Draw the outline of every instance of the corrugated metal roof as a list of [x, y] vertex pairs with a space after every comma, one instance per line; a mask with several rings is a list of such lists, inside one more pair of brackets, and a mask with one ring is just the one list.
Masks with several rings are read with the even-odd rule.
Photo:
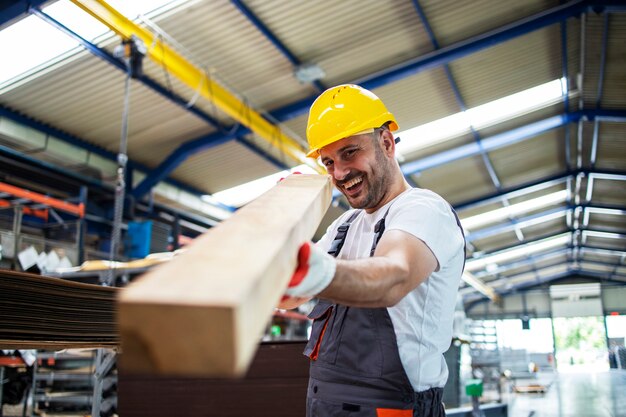
[[519, 16], [529, 16], [559, 4], [558, 1], [533, 0], [513, 3], [488, 0], [476, 0], [469, 2], [460, 2], [452, 0], [428, 0], [420, 2], [441, 46], [449, 45], [517, 21]]
[[626, 158], [626, 126], [622, 123], [614, 123], [607, 122], [599, 124], [599, 129], [596, 167], [610, 169], [624, 169]]
[[239, 143], [232, 141], [205, 152], [199, 153], [191, 157], [183, 164], [174, 171], [174, 178], [185, 179], [192, 178], [193, 181], [185, 180], [193, 186], [210, 194], [242, 184], [250, 180], [267, 176], [277, 171], [277, 167]]

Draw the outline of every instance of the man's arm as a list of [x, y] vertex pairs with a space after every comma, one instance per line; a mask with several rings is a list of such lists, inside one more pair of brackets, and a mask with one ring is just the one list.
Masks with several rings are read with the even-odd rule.
[[362, 307], [389, 307], [396, 304], [411, 291], [427, 279], [438, 266], [437, 260], [432, 252], [424, 242], [409, 233], [399, 230], [388, 230], [383, 235], [377, 247], [373, 257], [354, 260], [338, 260], [334, 277], [329, 286], [320, 293], [318, 297], [332, 300], [341, 304]]
[[317, 296], [342, 304], [361, 307], [387, 307], [395, 305], [407, 294], [425, 280], [438, 266], [437, 259], [425, 243], [413, 235], [403, 231], [393, 229], [385, 232], [380, 241], [373, 257], [354, 260], [335, 259], [320, 248], [306, 244], [302, 246], [299, 255], [299, 264], [286, 294], [290, 297], [312, 297]]

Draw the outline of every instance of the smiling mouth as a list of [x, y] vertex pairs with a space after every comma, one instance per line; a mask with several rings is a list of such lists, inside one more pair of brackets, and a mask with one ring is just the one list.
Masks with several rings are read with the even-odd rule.
[[352, 189], [362, 182], [363, 181], [363, 177], [361, 175], [360, 177], [354, 178], [348, 181], [343, 184], [343, 188], [348, 191]]

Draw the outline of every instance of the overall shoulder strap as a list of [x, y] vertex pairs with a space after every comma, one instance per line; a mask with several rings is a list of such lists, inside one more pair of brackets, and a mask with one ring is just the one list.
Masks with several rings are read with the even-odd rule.
[[387, 210], [384, 215], [376, 224], [374, 228], [375, 237], [374, 238], [370, 252], [370, 256], [371, 258], [374, 254], [375, 250], [380, 239], [385, 230], [385, 220], [389, 212], [391, 206], [387, 208]]
[[355, 210], [345, 222], [344, 222], [338, 227], [336, 236], [335, 237], [328, 252], [328, 254], [332, 255], [333, 257], [337, 257], [341, 250], [345, 241], [346, 236], [351, 223], [353, 222], [361, 211], [362, 210]]

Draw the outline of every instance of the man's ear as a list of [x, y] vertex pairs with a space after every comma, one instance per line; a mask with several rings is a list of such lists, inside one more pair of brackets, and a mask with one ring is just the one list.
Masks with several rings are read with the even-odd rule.
[[381, 136], [381, 145], [382, 145], [385, 152], [388, 156], [394, 156], [395, 154], [395, 143], [392, 132], [386, 129], [382, 131]]

